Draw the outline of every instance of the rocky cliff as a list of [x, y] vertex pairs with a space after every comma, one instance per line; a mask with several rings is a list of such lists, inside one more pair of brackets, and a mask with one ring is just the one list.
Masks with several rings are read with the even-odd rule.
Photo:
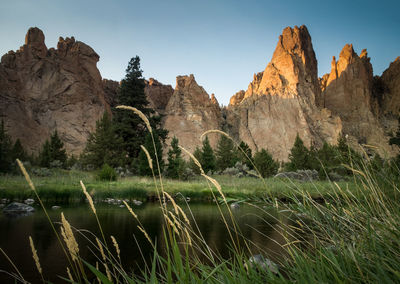
[[150, 107], [151, 107], [159, 113], [164, 114], [168, 103], [170, 99], [174, 92], [174, 89], [169, 85], [165, 85], [159, 82], [153, 78], [151, 78], [147, 81], [146, 79], [145, 93], [148, 101], [149, 101]]
[[94, 130], [96, 122], [108, 107], [105, 100], [101, 77], [96, 65], [99, 59], [98, 54], [89, 46], [72, 38], [60, 38], [56, 49], [52, 48], [47, 49], [43, 32], [37, 28], [30, 28], [26, 36], [24, 45], [16, 52], [10, 51], [1, 58], [0, 71], [0, 116], [5, 122], [10, 135], [15, 139], [19, 138], [24, 146], [31, 152], [37, 152], [44, 141], [56, 128], [68, 152], [78, 154], [83, 149], [90, 131]]
[[[188, 76], [178, 76], [176, 80], [176, 87], [165, 109], [165, 114], [164, 127], [169, 130], [169, 138], [176, 136], [181, 144], [188, 150], [193, 152], [197, 146], [201, 145], [200, 137], [203, 132], [212, 129], [219, 129], [221, 122], [221, 110], [214, 96], [211, 98], [203, 88], [197, 84], [193, 75]], [[218, 138], [211, 134], [210, 139], [211, 144], [215, 146]]]
[[286, 28], [280, 37], [272, 59], [264, 71], [254, 75], [254, 80], [250, 84], [244, 95], [241, 91], [233, 97], [225, 113], [227, 120], [227, 131], [237, 139], [246, 142], [254, 149], [267, 148], [276, 159], [286, 161], [297, 134], [299, 134], [307, 146], [313, 145], [317, 147], [324, 141], [335, 144], [342, 129], [340, 118], [331, 114], [330, 110], [317, 108], [316, 98], [320, 96], [319, 80], [317, 76], [317, 63], [312, 45], [311, 39], [306, 26], [292, 28]]
[[[355, 52], [352, 45], [346, 44], [340, 53], [338, 61], [333, 56], [331, 73], [327, 76], [325, 76], [326, 80], [322, 85], [321, 101], [324, 107], [332, 111], [333, 114], [340, 116], [343, 126], [343, 133], [346, 134], [351, 145], [355, 147], [360, 144], [366, 144], [376, 146], [382, 155], [393, 154], [393, 148], [388, 145], [388, 136], [378, 118], [379, 113], [385, 113], [395, 111], [391, 106], [395, 105], [396, 98], [392, 90], [389, 95], [387, 94], [382, 107], [382, 102], [377, 101], [383, 95], [374, 96], [373, 92], [375, 81], [380, 78], [373, 78], [373, 70], [366, 50], [364, 49], [359, 56]], [[389, 78], [390, 84], [395, 81]], [[391, 72], [387, 70], [387, 75]]]

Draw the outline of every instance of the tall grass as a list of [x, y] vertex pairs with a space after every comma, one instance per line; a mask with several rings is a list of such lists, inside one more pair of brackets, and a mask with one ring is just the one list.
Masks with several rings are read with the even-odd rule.
[[[121, 261], [117, 239], [107, 237], [107, 233], [102, 230], [91, 195], [82, 182], [83, 196], [88, 199], [90, 207], [97, 221], [101, 235], [100, 239], [79, 229], [74, 231], [66, 219], [62, 220], [62, 231], [70, 264], [63, 279], [70, 282], [91, 282], [95, 279], [101, 283], [293, 283], [373, 283], [378, 282], [391, 283], [400, 281], [400, 220], [399, 189], [396, 183], [382, 182], [382, 176], [371, 170], [366, 164], [348, 166], [354, 172], [354, 181], [351, 191], [347, 184], [329, 183], [328, 188], [321, 188], [318, 183], [311, 184], [312, 190], [295, 183], [289, 183], [289, 190], [283, 190], [280, 194], [281, 199], [269, 194], [260, 196], [247, 205], [259, 208], [260, 216], [267, 214], [268, 218], [261, 219], [267, 223], [274, 221], [277, 233], [284, 241], [278, 242], [253, 227], [253, 232], [269, 241], [273, 241], [285, 252], [279, 256], [279, 271], [275, 274], [272, 269], [264, 269], [250, 262], [249, 256], [260, 253], [267, 257], [273, 256], [274, 252], [262, 247], [257, 247], [243, 236], [228, 203], [229, 199], [217, 179], [208, 176], [203, 172], [199, 163], [191, 156], [199, 166], [208, 189], [214, 199], [220, 199], [222, 203], [215, 203], [218, 208], [226, 207], [229, 214], [225, 217], [221, 209], [221, 217], [229, 234], [231, 251], [230, 258], [224, 260], [218, 251], [210, 247], [199, 228], [187, 203], [190, 214], [186, 214], [181, 206], [169, 192], [165, 190], [166, 183], [159, 174], [159, 169], [153, 172], [153, 180], [160, 204], [160, 213], [164, 217], [163, 234], [163, 248], [156, 246], [157, 242], [149, 237], [146, 231], [146, 224], [142, 224], [138, 215], [125, 203], [133, 218], [139, 222], [139, 228], [153, 248], [153, 257], [143, 268], [141, 273], [132, 275]], [[74, 233], [82, 234], [90, 240], [93, 253], [97, 256], [97, 263], [88, 263], [79, 256], [76, 243], [73, 238]], [[274, 208], [278, 214], [271, 213], [265, 206]], [[268, 191], [268, 183], [264, 183], [263, 189]], [[149, 166], [153, 168], [153, 161], [149, 160]], [[141, 117], [139, 110], [132, 110]], [[16, 267], [17, 277], [22, 278]], [[322, 197], [317, 201], [315, 196]], [[172, 206], [167, 206], [168, 200]], [[140, 243], [136, 249], [140, 250]], [[64, 246], [60, 239], [60, 245]]]

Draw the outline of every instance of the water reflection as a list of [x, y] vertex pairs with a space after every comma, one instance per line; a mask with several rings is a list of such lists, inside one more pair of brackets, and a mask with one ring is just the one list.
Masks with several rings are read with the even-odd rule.
[[[0, 213], [0, 247], [5, 250], [27, 280], [35, 283], [41, 281], [35, 268], [30, 249], [28, 237], [32, 236], [43, 268], [45, 279], [54, 283], [63, 282], [57, 275], [66, 276], [67, 261], [59, 244], [42, 210], [38, 208], [35, 214], [17, 219], [10, 219]], [[143, 271], [143, 261], [133, 236], [135, 236], [145, 257], [152, 258], [151, 246], [137, 227], [138, 223], [125, 208], [108, 205], [96, 204], [97, 212], [108, 241], [111, 248], [110, 234], [115, 237], [120, 246], [122, 263], [126, 267], [135, 271]], [[287, 222], [287, 216], [279, 215], [272, 210], [265, 212], [250, 206], [242, 206], [237, 210], [232, 211], [241, 231], [249, 242], [252, 253], [259, 253], [261, 249], [273, 260], [278, 260], [284, 253], [280, 245], [286, 242], [282, 235], [285, 229], [281, 226]], [[212, 204], [191, 204], [190, 208], [195, 218], [197, 224], [208, 245], [213, 249], [218, 249], [223, 257], [229, 257], [229, 250], [228, 246], [230, 238], [216, 205]], [[87, 205], [77, 205], [54, 211], [49, 209], [50, 217], [59, 230], [60, 213], [63, 212], [70, 224], [76, 228], [87, 230], [100, 237], [100, 233], [95, 218]], [[163, 240], [162, 223], [163, 221], [159, 205], [150, 203], [134, 209], [150, 237], [157, 240], [157, 248], [165, 247]], [[80, 248], [80, 255], [90, 262], [95, 262], [96, 258], [91, 253], [88, 248], [89, 242], [82, 236], [76, 235]], [[4, 257], [0, 255], [0, 270], [13, 271], [11, 266], [7, 263]], [[14, 282], [3, 273], [0, 273], [0, 283]], [[188, 209], [183, 208], [190, 220], [191, 214]], [[223, 209], [224, 215], [229, 218], [227, 210]], [[279, 217], [282, 223], [276, 222]], [[82, 232], [87, 236], [87, 232]]]

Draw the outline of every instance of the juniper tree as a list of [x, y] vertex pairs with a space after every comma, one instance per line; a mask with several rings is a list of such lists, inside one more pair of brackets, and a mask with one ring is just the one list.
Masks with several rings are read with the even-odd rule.
[[0, 173], [5, 173], [11, 171], [12, 167], [13, 160], [12, 153], [12, 145], [11, 138], [8, 134], [5, 128], [4, 122], [2, 119], [0, 126]]
[[181, 156], [181, 150], [178, 146], [179, 142], [179, 140], [174, 136], [171, 142], [171, 147], [167, 153], [168, 157], [168, 163], [166, 171], [166, 175], [171, 178], [175, 178], [175, 179], [179, 178], [179, 174], [180, 168], [183, 162], [183, 160]]
[[229, 167], [233, 167], [235, 164], [237, 160], [236, 156], [236, 152], [234, 148], [234, 144], [233, 141], [224, 135], [221, 135], [221, 136], [218, 142], [216, 152], [216, 163], [218, 170], [222, 171]]
[[287, 169], [292, 171], [299, 170], [310, 169], [310, 156], [309, 151], [297, 133], [296, 138], [293, 146], [291, 149], [289, 156], [289, 163], [286, 165]]
[[212, 148], [209, 141], [208, 137], [206, 136], [204, 140], [203, 139], [201, 158], [200, 162], [202, 166], [205, 173], [212, 172], [216, 170], [216, 160], [213, 149]]
[[279, 166], [279, 164], [273, 159], [271, 154], [265, 149], [261, 149], [261, 151], [255, 153], [254, 158], [254, 163], [257, 169], [264, 178], [267, 177], [275, 175], [277, 173]]
[[90, 134], [85, 148], [82, 154], [81, 159], [84, 164], [88, 165], [92, 165], [96, 168], [101, 168], [105, 164], [115, 167], [123, 164], [124, 156], [125, 154], [123, 150], [122, 139], [116, 134], [114, 126], [108, 113], [104, 112], [103, 117], [96, 122], [96, 128], [94, 132]]

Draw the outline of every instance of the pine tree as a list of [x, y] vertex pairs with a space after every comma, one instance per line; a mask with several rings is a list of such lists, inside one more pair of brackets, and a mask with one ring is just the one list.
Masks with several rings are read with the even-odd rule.
[[[118, 93], [118, 104], [130, 106], [134, 107], [141, 111], [149, 120], [153, 130], [161, 141], [164, 142], [168, 132], [164, 129], [161, 128], [161, 117], [157, 115], [154, 115], [154, 110], [148, 107], [148, 102], [144, 91], [145, 83], [140, 66], [140, 58], [137, 56], [131, 59], [126, 70], [126, 76], [122, 81]], [[140, 118], [140, 117], [130, 111], [125, 110], [115, 109], [113, 122], [114, 121], [117, 135], [122, 138], [124, 150], [127, 152], [127, 164], [131, 163], [134, 159], [138, 158], [140, 151], [140, 145], [144, 144], [146, 135], [148, 131], [144, 123]]]
[[[198, 166], [196, 164], [191, 158], [189, 162], [189, 167], [194, 173], [198, 175], [200, 174], [200, 170]], [[200, 148], [198, 147], [197, 146], [194, 152], [193, 151], [193, 155], [202, 165], [202, 152]]]
[[264, 178], [267, 177], [275, 175], [277, 173], [279, 166], [279, 164], [273, 159], [271, 154], [266, 150], [265, 149], [261, 149], [261, 151], [255, 153], [254, 158], [254, 163], [256, 167], [260, 173]]
[[96, 128], [95, 132], [90, 134], [85, 148], [82, 154], [81, 159], [84, 164], [88, 165], [92, 165], [96, 168], [101, 168], [105, 164], [115, 167], [119, 166], [123, 164], [125, 154], [123, 150], [122, 139], [116, 135], [115, 130], [109, 115], [107, 112], [104, 112], [102, 118], [96, 122]]
[[248, 165], [246, 166], [250, 169], [253, 169], [253, 163], [252, 151], [248, 144], [242, 141], [240, 143], [237, 151], [237, 155], [238, 161], [239, 161], [243, 164]]
[[299, 170], [310, 169], [310, 163], [309, 150], [305, 147], [303, 142], [297, 133], [296, 138], [294, 144], [289, 155], [289, 162], [286, 166], [288, 170], [293, 171]]
[[236, 154], [233, 141], [224, 135], [221, 135], [221, 137], [218, 142], [217, 146], [216, 155], [216, 163], [218, 170], [222, 171], [229, 167], [233, 167], [237, 161]]
[[66, 151], [64, 148], [64, 144], [59, 137], [56, 129], [52, 135], [51, 134], [50, 141], [50, 152], [51, 160], [54, 161], [60, 161], [65, 168], [65, 166], [67, 160], [67, 156]]
[[13, 162], [12, 158], [12, 145], [11, 138], [8, 134], [5, 128], [4, 122], [2, 119], [0, 126], [0, 173], [4, 173], [9, 172], [11, 171]]
[[[149, 165], [147, 157], [142, 149], [137, 159], [137, 163], [138, 167], [137, 169], [139, 174], [145, 176], [152, 176], [152, 171]], [[157, 163], [157, 159], [155, 154], [153, 142], [151, 134], [148, 132], [145, 138], [145, 142], [143, 146], [146, 148], [149, 153], [152, 160], [153, 169], [155, 175], [159, 174], [158, 169]], [[154, 132], [154, 140], [157, 151], [157, 155], [160, 168], [160, 175], [163, 171], [164, 167], [164, 162], [162, 158], [163, 156], [163, 148], [160, 140], [157, 134]]]
[[216, 167], [216, 160], [213, 149], [212, 148], [209, 141], [207, 135], [203, 141], [202, 149], [202, 153], [200, 162], [202, 166], [205, 173], [211, 172], [215, 171]]
[[167, 154], [168, 156], [168, 163], [166, 171], [166, 175], [171, 178], [175, 178], [175, 179], [179, 178], [179, 174], [180, 168], [183, 162], [183, 160], [181, 156], [181, 150], [178, 146], [179, 142], [179, 140], [174, 136], [171, 142], [171, 147]]
[[19, 139], [17, 139], [14, 144], [12, 150], [12, 159], [14, 162], [17, 158], [18, 159], [22, 161], [26, 161], [28, 158], [28, 156], [25, 151]]
[[43, 145], [41, 150], [39, 154], [38, 161], [39, 159], [39, 165], [42, 167], [50, 167], [50, 163], [52, 160], [51, 153], [51, 149], [49, 140], [47, 139]]

